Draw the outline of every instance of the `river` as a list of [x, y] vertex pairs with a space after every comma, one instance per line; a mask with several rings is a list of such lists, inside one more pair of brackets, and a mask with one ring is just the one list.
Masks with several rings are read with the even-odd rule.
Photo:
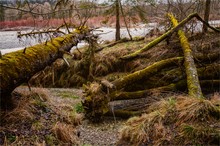
[[[40, 43], [37, 37], [36, 39], [30, 38], [25, 38], [27, 37], [21, 38], [19, 39], [17, 36], [17, 31], [0, 31], [0, 50], [2, 54], [8, 53], [11, 52], [22, 49], [25, 47], [31, 46]], [[114, 40], [115, 34], [115, 29], [113, 28], [106, 27], [102, 27], [92, 32], [95, 34], [99, 34], [99, 42], [102, 42], [107, 40], [109, 41]], [[143, 26], [136, 28], [131, 28], [130, 31], [132, 37], [138, 36], [142, 36], [146, 35], [149, 31], [155, 27], [155, 25], [153, 24], [149, 24], [147, 25]], [[121, 37], [128, 37], [128, 32], [127, 34], [126, 28], [122, 28], [121, 31]], [[78, 44], [78, 47], [85, 45], [85, 42], [82, 42]], [[26, 31], [22, 31], [22, 33], [26, 33], [31, 31], [32, 30], [28, 30]], [[46, 38], [45, 40], [41, 40], [42, 42], [46, 41]]]
[[[17, 38], [17, 31], [0, 31], [0, 50], [2, 54], [8, 53], [14, 51], [22, 49], [25, 47], [31, 46], [39, 43], [38, 38], [34, 39], [28, 38], [23, 38], [21, 39]], [[129, 29], [132, 36], [132, 37], [139, 36], [144, 36], [148, 33], [153, 29], [156, 28], [160, 28], [158, 29], [163, 30], [163, 27], [157, 27], [159, 26], [155, 23], [149, 23], [147, 24], [141, 24], [136, 28], [131, 28]], [[115, 36], [115, 28], [106, 27], [102, 27], [92, 32], [95, 34], [99, 34], [99, 42], [102, 42], [107, 40], [109, 41], [114, 40]], [[128, 34], [126, 28], [121, 28], [121, 37], [128, 37]], [[201, 22], [197, 22], [196, 25], [197, 23], [196, 27], [194, 27], [195, 32], [201, 31], [202, 26]], [[212, 21], [210, 21], [208, 22], [214, 26], [219, 26], [220, 22], [220, 20], [216, 20]], [[78, 44], [78, 47], [85, 45], [85, 42], [82, 42]], [[25, 30], [27, 31], [22, 31], [22, 33], [29, 32], [32, 30]], [[46, 38], [45, 40], [41, 40], [42, 42], [46, 41]]]

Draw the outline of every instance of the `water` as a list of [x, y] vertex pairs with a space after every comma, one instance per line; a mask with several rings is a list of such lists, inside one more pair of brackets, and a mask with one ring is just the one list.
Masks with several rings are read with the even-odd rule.
[[[0, 31], [0, 50], [2, 54], [3, 54], [19, 50], [29, 46], [32, 46], [36, 44], [40, 43], [37, 39], [39, 38], [34, 39], [28, 38], [23, 37], [22, 39], [17, 38], [17, 31]], [[98, 29], [93, 32], [95, 34], [99, 34], [99, 42], [102, 42], [107, 40], [109, 41], [114, 40], [115, 36], [115, 29], [113, 28], [103, 27]], [[138, 36], [143, 36], [147, 34], [150, 30], [154, 28], [154, 26], [147, 26], [143, 27], [144, 26], [137, 28], [132, 28], [131, 27], [130, 32], [133, 37]], [[121, 31], [121, 37], [128, 37], [128, 34], [126, 28], [122, 28]], [[82, 42], [78, 44], [78, 47], [85, 45], [85, 42]], [[29, 32], [31, 31], [24, 31], [21, 33]], [[42, 42], [46, 41], [46, 39], [40, 41], [42, 41]]]
[[[14, 51], [22, 49], [26, 47], [34, 45], [40, 43], [37, 39], [26, 38], [22, 38], [22, 39], [17, 38], [17, 31], [0, 31], [0, 50], [2, 54], [8, 53]], [[129, 29], [132, 36], [132, 37], [139, 36], [145, 36], [151, 30], [159, 26], [155, 23], [149, 23], [145, 25], [144, 24], [140, 24], [137, 28], [131, 28]], [[109, 41], [114, 40], [115, 36], [115, 28], [105, 27], [103, 27], [96, 30], [92, 33], [97, 34], [99, 34], [99, 42], [102, 43], [102, 42], [107, 40]], [[123, 28], [119, 31], [121, 31], [121, 37], [128, 37], [128, 34], [126, 28]], [[195, 28], [194, 27], [195, 32], [201, 31], [202, 25], [202, 23], [201, 22], [197, 22], [197, 24]], [[216, 20], [214, 21], [210, 21], [209, 23], [214, 26], [218, 26], [220, 24], [220, 20]], [[78, 47], [85, 45], [85, 42], [82, 42], [78, 44]], [[22, 33], [28, 32], [28, 31], [23, 31]], [[42, 42], [46, 41], [46, 39], [40, 41], [42, 41]], [[160, 29], [163, 29], [161, 26]], [[30, 33], [31, 30], [29, 30]]]

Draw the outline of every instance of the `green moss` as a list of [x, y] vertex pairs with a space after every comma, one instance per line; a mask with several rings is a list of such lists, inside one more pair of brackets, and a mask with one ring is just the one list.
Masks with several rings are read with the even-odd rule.
[[63, 98], [69, 98], [78, 99], [79, 97], [75, 95], [74, 96], [72, 92], [65, 91], [61, 91], [63, 92], [58, 93], [58, 97], [59, 96]]
[[56, 140], [55, 136], [51, 135], [45, 135], [45, 141], [47, 145], [55, 145], [55, 143], [58, 143], [58, 140]]
[[174, 57], [176, 58], [172, 58], [160, 61], [153, 64], [149, 66], [142, 70], [138, 71], [135, 72], [124, 77], [114, 81], [113, 84], [117, 87], [115, 88], [120, 89], [124, 87], [130, 85], [128, 84], [133, 84], [137, 81], [141, 80], [143, 78], [151, 77], [153, 75], [157, 73], [163, 69], [167, 67], [175, 66], [178, 64], [175, 62], [182, 62], [183, 58], [181, 57]]
[[26, 51], [21, 50], [3, 55], [1, 59], [0, 60], [0, 78], [1, 82], [0, 86], [2, 90], [3, 94], [9, 93], [16, 87], [22, 83], [28, 81], [30, 78], [32, 76], [39, 71], [43, 69], [48, 65], [49, 65], [54, 61], [61, 56], [60, 50], [64, 50], [69, 51], [73, 45], [76, 45], [76, 39], [72, 39], [77, 36], [73, 34], [69, 34], [62, 37], [58, 37], [51, 40], [46, 43], [39, 44], [34, 46], [25, 48]]
[[83, 103], [77, 103], [75, 106], [75, 110], [77, 113], [81, 113], [85, 111], [84, 110], [82, 104]]
[[[190, 50], [190, 45], [187, 38], [182, 30], [178, 30], [178, 33], [181, 45], [183, 50], [184, 56], [184, 64], [186, 72], [187, 78], [187, 80], [188, 94], [193, 97], [203, 98], [203, 96], [199, 82], [198, 76], [197, 69], [195, 65], [191, 49]], [[178, 24], [178, 22], [172, 14], [168, 14], [169, 17], [173, 25], [173, 27], [176, 27]]]

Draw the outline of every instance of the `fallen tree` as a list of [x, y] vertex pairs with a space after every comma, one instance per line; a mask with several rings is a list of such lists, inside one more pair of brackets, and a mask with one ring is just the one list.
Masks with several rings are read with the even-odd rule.
[[[190, 47], [189, 43], [183, 31], [182, 30], [178, 30], [178, 34], [183, 51], [184, 55], [184, 65], [186, 73], [187, 80], [188, 94], [193, 97], [203, 98], [203, 96], [199, 82], [198, 76], [197, 69], [195, 65], [194, 60], [192, 53], [192, 51]], [[169, 17], [171, 22], [172, 22], [173, 27], [176, 27], [178, 25], [178, 21], [176, 19], [173, 15], [174, 14], [168, 14], [168, 18]]]
[[[138, 99], [150, 96], [154, 93], [158, 92], [171, 91], [184, 91], [187, 86], [186, 81], [182, 72], [172, 72], [172, 78], [175, 78], [176, 82], [172, 83], [167, 82], [165, 86], [161, 86], [159, 83], [155, 88], [148, 88], [145, 90], [138, 90], [133, 92], [129, 92], [123, 91], [130, 86], [135, 86], [140, 84], [140, 79], [143, 84], [144, 78], [150, 79], [153, 76], [158, 73], [164, 68], [169, 68], [173, 66], [182, 65], [184, 60], [183, 57], [177, 57], [169, 59], [160, 61], [153, 64], [140, 71], [137, 71], [126, 76], [118, 79], [112, 82], [104, 81], [91, 83], [90, 85], [84, 86], [85, 90], [85, 97], [83, 103], [84, 108], [87, 116], [93, 120], [97, 120], [102, 116], [112, 111], [108, 104], [110, 102], [120, 100], [125, 100]], [[207, 85], [214, 85], [215, 89], [219, 89], [220, 83], [218, 78], [220, 74], [220, 64], [213, 65], [213, 64], [199, 69], [199, 76], [202, 80], [200, 82], [204, 88], [204, 89], [208, 87]], [[126, 117], [130, 114], [130, 115], [134, 115], [134, 113], [130, 111], [124, 111], [119, 114], [125, 113]], [[209, 55], [213, 57], [208, 59], [213, 59], [219, 56], [219, 54], [215, 55]], [[209, 78], [207, 71], [212, 73]], [[205, 56], [202, 60], [208, 60]], [[140, 114], [140, 112], [135, 112], [136, 114]], [[211, 80], [204, 80], [210, 78]], [[199, 61], [202, 61], [201, 57]], [[167, 75], [169, 73], [163, 73]]]
[[0, 98], [2, 108], [6, 103], [10, 101], [10, 95], [13, 90], [18, 86], [25, 82], [27, 83], [32, 76], [38, 72], [42, 70], [47, 66], [54, 62], [57, 58], [62, 58], [64, 53], [70, 51], [70, 49], [74, 46], [76, 46], [79, 41], [84, 39], [88, 35], [88, 31], [86, 30], [78, 30], [74, 32], [73, 33], [62, 36], [55, 38], [54, 37], [51, 41], [47, 41], [41, 44], [25, 48], [22, 50], [6, 54], [0, 57], [0, 93], [1, 97]]

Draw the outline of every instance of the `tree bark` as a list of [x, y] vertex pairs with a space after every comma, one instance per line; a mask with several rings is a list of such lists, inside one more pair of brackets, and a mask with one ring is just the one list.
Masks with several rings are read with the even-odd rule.
[[120, 0], [119, 0], [120, 8], [122, 16], [124, 20], [125, 25], [129, 36], [130, 40], [132, 40], [132, 36], [131, 35], [127, 24], [126, 17], [124, 14], [123, 8]]
[[44, 43], [33, 46], [14, 52], [3, 55], [0, 59], [0, 89], [1, 99], [7, 98], [15, 88], [23, 83], [28, 81], [34, 74], [40, 71], [46, 67], [47, 66], [51, 64], [57, 59], [62, 57], [64, 52], [69, 51], [73, 46], [77, 45], [78, 41], [84, 39], [84, 35], [88, 32], [78, 31], [75, 33], [69, 34], [59, 37], [53, 39]]
[[[145, 98], [154, 94], [155, 93], [160, 93], [170, 91], [184, 91], [186, 89], [187, 83], [185, 80], [181, 80], [176, 83], [172, 83], [168, 85], [160, 87], [149, 89], [137, 91], [131, 92], [116, 91], [112, 93], [109, 95], [110, 101], [124, 100], [128, 100], [135, 99]], [[216, 89], [220, 87], [220, 80], [201, 80], [200, 82], [201, 86], [205, 88], [209, 87], [214, 86]]]
[[[192, 51], [190, 47], [189, 43], [183, 31], [182, 30], [178, 30], [178, 34], [183, 51], [184, 55], [184, 63], [187, 79], [188, 94], [193, 97], [203, 98], [203, 96], [199, 82], [197, 70], [192, 53]], [[173, 27], [176, 27], [178, 24], [178, 22], [172, 14], [168, 14], [168, 16], [170, 20], [172, 23]]]
[[117, 41], [121, 39], [120, 36], [120, 8], [119, 1], [121, 0], [117, 0], [115, 1], [116, 13], [116, 28], [115, 41]]
[[[206, 0], [205, 7], [204, 20], [204, 21], [208, 23], [209, 19], [210, 9], [211, 4], [211, 0]], [[203, 24], [203, 33], [205, 33], [209, 30], [208, 29], [207, 25]]]

